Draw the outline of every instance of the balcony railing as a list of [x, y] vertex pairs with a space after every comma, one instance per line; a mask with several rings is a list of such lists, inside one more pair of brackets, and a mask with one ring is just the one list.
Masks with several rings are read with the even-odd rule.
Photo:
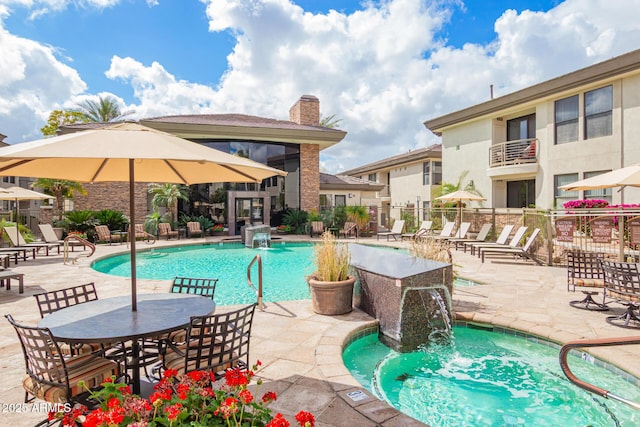
[[489, 154], [490, 156], [489, 162], [491, 167], [497, 167], [537, 162], [537, 147], [538, 143], [536, 138], [524, 139], [505, 142], [491, 145]]

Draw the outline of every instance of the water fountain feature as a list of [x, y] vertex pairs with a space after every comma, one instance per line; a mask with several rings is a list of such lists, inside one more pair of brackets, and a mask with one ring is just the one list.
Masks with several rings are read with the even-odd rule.
[[259, 232], [261, 233], [255, 233], [252, 240], [252, 248], [255, 248], [266, 249], [271, 247], [271, 238], [270, 233], [265, 233]]
[[244, 226], [242, 230], [243, 242], [247, 248], [257, 248], [256, 243], [261, 244], [265, 244], [264, 248], [265, 247], [270, 247], [271, 237], [270, 239], [271, 228], [269, 225], [263, 224], [256, 225]]

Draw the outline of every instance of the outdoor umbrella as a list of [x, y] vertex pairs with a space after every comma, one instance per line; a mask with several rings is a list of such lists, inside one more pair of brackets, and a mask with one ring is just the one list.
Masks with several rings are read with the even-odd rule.
[[[130, 182], [130, 221], [135, 224], [134, 182], [163, 182], [187, 184], [218, 182], [259, 182], [263, 179], [276, 175], [286, 176], [284, 172], [250, 160], [229, 154], [134, 123], [124, 122], [95, 129], [22, 143], [0, 148], [0, 176], [26, 176], [87, 182]], [[135, 265], [136, 261], [135, 239], [131, 239], [131, 266], [132, 310], [137, 310]]]
[[481, 201], [485, 200], [483, 197], [465, 190], [459, 190], [452, 192], [436, 198], [438, 200], [453, 202], [456, 202], [458, 207], [458, 218], [462, 219], [462, 202], [467, 201]]
[[640, 187], [640, 165], [633, 165], [595, 176], [558, 187], [567, 191], [572, 191], [587, 190], [629, 186]]
[[[24, 200], [37, 200], [54, 199], [53, 196], [48, 195], [24, 188], [15, 186], [14, 187], [4, 188], [0, 188], [0, 200], [8, 200], [15, 201], [15, 210], [16, 208], [15, 216], [16, 228], [18, 231], [19, 220], [19, 216], [18, 205], [19, 201]], [[18, 240], [16, 235], [16, 237], [16, 243]]]

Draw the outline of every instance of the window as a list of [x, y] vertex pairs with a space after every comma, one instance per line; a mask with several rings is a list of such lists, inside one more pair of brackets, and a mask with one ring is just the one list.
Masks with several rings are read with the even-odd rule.
[[607, 136], [612, 134], [612, 86], [608, 86], [584, 93], [584, 127], [585, 139]]
[[423, 165], [423, 185], [429, 185], [430, 183], [430, 162], [424, 162]]
[[433, 185], [440, 185], [442, 181], [442, 162], [440, 161], [434, 161], [433, 164], [433, 168], [432, 181]]
[[430, 201], [423, 201], [423, 211], [422, 220], [428, 220], [430, 217]]
[[335, 206], [346, 206], [346, 196], [344, 195], [336, 195], [335, 198]]
[[[584, 199], [596, 199], [607, 200], [611, 205], [612, 201], [612, 192], [611, 188], [604, 188], [606, 189], [584, 190]], [[611, 172], [609, 171], [594, 171], [590, 172], [584, 172], [584, 179], [590, 178], [604, 173]]]
[[529, 115], [513, 119], [507, 121], [507, 141], [514, 141], [524, 139], [531, 139], [535, 138], [535, 122], [536, 116], [534, 114]]
[[554, 193], [556, 201], [556, 208], [561, 208], [566, 201], [574, 200], [579, 198], [579, 191], [566, 191], [559, 188], [559, 187], [564, 185], [569, 184], [578, 180], [578, 173], [574, 173], [570, 174], [556, 175], [554, 177], [554, 185], [555, 191]]
[[329, 208], [331, 207], [328, 196], [325, 194], [320, 194], [319, 200], [319, 204], [321, 209]]
[[555, 143], [560, 144], [570, 142], [578, 141], [578, 95], [577, 95], [556, 101], [555, 102]]
[[373, 173], [368, 175], [368, 181], [377, 182], [377, 174], [375, 173]]
[[15, 181], [15, 176], [5, 176], [3, 177], [2, 178], [2, 182], [6, 183], [10, 183], [15, 184], [16, 180]]

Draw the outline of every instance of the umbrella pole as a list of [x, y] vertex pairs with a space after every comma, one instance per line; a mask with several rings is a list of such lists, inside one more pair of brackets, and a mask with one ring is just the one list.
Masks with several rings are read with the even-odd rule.
[[131, 288], [132, 294], [131, 299], [132, 307], [132, 311], [137, 311], [137, 299], [136, 266], [136, 249], [135, 226], [135, 194], [134, 159], [129, 159], [129, 173], [130, 211], [129, 240], [131, 244], [130, 248], [131, 252], [130, 254], [131, 268]]

